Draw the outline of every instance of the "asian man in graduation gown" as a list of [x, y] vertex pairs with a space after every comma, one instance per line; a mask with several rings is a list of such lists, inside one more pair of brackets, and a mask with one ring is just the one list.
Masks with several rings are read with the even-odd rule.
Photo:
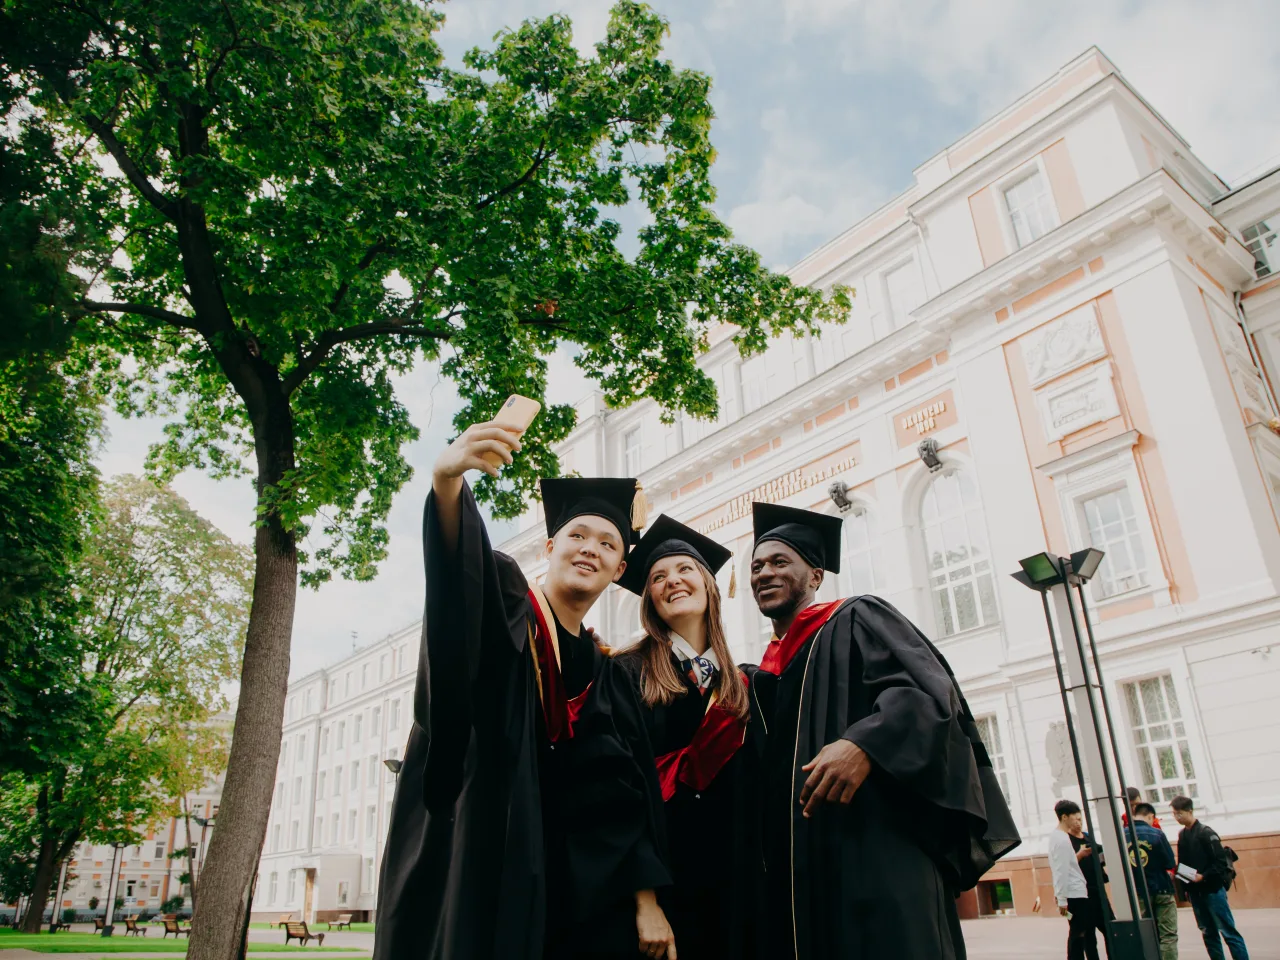
[[520, 443], [517, 434], [489, 423], [470, 426], [438, 457], [423, 520], [426, 602], [412, 726], [398, 780], [379, 888], [375, 960], [548, 960], [637, 956], [637, 919], [657, 909], [654, 889], [669, 884], [660, 809], [648, 804], [654, 772], [636, 761], [634, 745], [618, 734], [607, 695], [596, 682], [606, 659], [581, 622], [604, 588], [624, 572], [627, 551], [643, 517], [632, 518], [637, 485], [633, 479], [543, 480], [542, 493], [548, 532], [548, 570], [541, 588], [529, 584], [512, 558], [492, 550], [481, 515], [462, 475], [471, 468], [497, 474], [486, 453], [509, 464]]
[[747, 726], [762, 754], [765, 811], [763, 815], [770, 957], [780, 960], [962, 960], [966, 955], [954, 899], [1020, 840], [968, 707], [946, 662], [925, 636], [887, 601], [868, 595], [819, 604], [814, 600], [825, 573], [839, 570], [841, 518], [760, 502], [753, 507], [754, 544], [749, 578], [758, 609], [774, 623], [774, 635], [751, 682], [752, 722]]

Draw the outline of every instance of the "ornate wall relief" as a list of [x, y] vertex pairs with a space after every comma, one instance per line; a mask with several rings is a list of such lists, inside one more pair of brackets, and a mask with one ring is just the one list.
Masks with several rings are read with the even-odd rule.
[[1106, 350], [1092, 303], [1087, 303], [1031, 332], [1021, 339], [1021, 343], [1031, 385], [1036, 386], [1092, 360], [1105, 356]]

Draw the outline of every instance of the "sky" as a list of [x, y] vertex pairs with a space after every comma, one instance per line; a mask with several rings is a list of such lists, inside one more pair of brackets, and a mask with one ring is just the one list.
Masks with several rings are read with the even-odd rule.
[[[652, 5], [671, 22], [666, 53], [675, 64], [711, 75], [718, 210], [740, 240], [757, 248], [769, 265], [784, 269], [910, 185], [913, 169], [1095, 44], [1216, 173], [1235, 185], [1280, 163], [1280, 44], [1276, 44], [1275, 0], [1081, 0], [1068, 4], [1000, 0], [656, 0]], [[397, 496], [389, 518], [390, 554], [374, 581], [358, 584], [336, 581], [314, 591], [300, 587], [293, 637], [293, 676], [310, 672], [417, 620], [422, 605], [421, 510], [434, 458], [449, 436], [458, 400], [450, 384], [426, 364], [401, 380], [397, 389], [423, 436], [405, 452], [416, 473]], [[575, 43], [586, 52], [604, 33], [610, 5], [604, 0], [452, 0], [443, 6], [447, 19], [439, 39], [450, 61], [524, 19], [563, 12], [573, 20]], [[215, 482], [189, 471], [173, 485], [200, 513], [238, 541], [250, 543], [253, 500], [249, 480]], [[99, 460], [103, 473], [140, 472], [148, 446], [159, 439], [163, 421], [114, 419]], [[572, 402], [586, 394], [590, 386], [563, 355], [555, 364], [549, 401]], [[495, 543], [514, 530], [509, 525], [494, 528]]]

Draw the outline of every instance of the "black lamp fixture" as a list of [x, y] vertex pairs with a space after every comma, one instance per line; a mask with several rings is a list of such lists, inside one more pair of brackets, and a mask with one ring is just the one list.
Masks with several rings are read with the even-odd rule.
[[383, 761], [385, 767], [396, 776], [398, 776], [403, 766], [403, 762], [401, 760], [394, 758], [388, 758]]
[[1091, 580], [1096, 573], [1105, 555], [1103, 551], [1090, 547], [1076, 552], [1071, 555], [1071, 578], [1073, 583], [1083, 584]]
[[1055, 585], [1063, 582], [1063, 573], [1059, 559], [1045, 552], [1018, 561], [1022, 569], [1012, 574], [1014, 579], [1037, 591], [1044, 591]]
[[927, 437], [917, 446], [917, 453], [920, 459], [931, 472], [936, 472], [944, 466], [939, 456], [939, 449], [936, 439], [932, 437]]
[[835, 481], [829, 487], [827, 492], [829, 497], [835, 506], [842, 512], [847, 511], [852, 505], [852, 500], [848, 497], [849, 488], [847, 484], [841, 481]]

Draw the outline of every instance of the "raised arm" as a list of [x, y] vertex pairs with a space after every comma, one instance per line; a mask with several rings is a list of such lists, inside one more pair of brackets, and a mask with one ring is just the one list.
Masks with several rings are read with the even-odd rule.
[[504, 463], [512, 463], [512, 454], [521, 448], [519, 436], [516, 432], [495, 425], [490, 421], [470, 426], [442, 451], [434, 466], [432, 487], [435, 495], [436, 516], [443, 545], [452, 554], [457, 548], [460, 524], [463, 476], [467, 470], [478, 469], [496, 477], [500, 469], [483, 455], [490, 454], [499, 456]]

